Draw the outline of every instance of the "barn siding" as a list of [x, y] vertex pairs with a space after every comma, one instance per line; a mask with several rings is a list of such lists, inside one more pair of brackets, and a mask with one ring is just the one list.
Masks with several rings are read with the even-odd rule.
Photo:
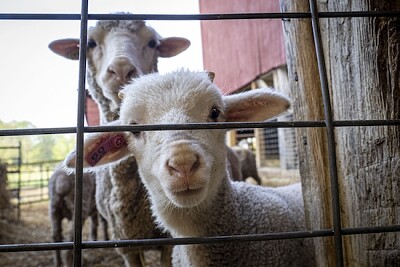
[[[205, 69], [216, 73], [215, 81], [222, 91], [226, 93], [237, 90], [255, 80], [259, 75], [267, 72], [286, 63], [283, 39], [282, 22], [278, 19], [266, 19], [264, 20], [241, 20], [201, 21], [201, 27], [203, 50], [203, 62]], [[237, 0], [221, 0], [217, 1], [201, 0], [199, 2], [200, 13], [249, 13], [280, 12], [278, 0], [265, 1], [263, 0], [251, 0], [247, 1]]]
[[86, 106], [85, 115], [88, 127], [89, 126], [96, 126], [100, 125], [99, 110], [97, 105], [90, 95], [87, 94], [86, 99]]

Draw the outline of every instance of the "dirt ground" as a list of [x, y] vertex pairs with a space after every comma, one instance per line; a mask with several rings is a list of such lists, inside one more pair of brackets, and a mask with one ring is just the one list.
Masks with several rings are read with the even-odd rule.
[[[21, 211], [21, 219], [17, 221], [17, 214], [16, 210], [11, 211], [10, 215], [6, 218], [0, 218], [0, 244], [15, 244], [36, 243], [51, 242], [51, 229], [48, 214], [48, 202], [42, 202], [40, 203], [30, 204], [22, 206]], [[53, 251], [39, 251], [37, 252], [12, 252], [10, 253], [0, 252], [0, 267], [42, 267], [53, 266]], [[82, 251], [83, 259], [83, 266], [94, 267], [109, 267], [124, 266], [122, 258], [117, 253], [115, 249], [87, 249]], [[147, 266], [157, 266], [156, 260], [157, 256], [155, 251], [151, 251], [145, 254]], [[88, 240], [88, 229], [89, 222], [86, 222], [83, 231], [83, 240]], [[63, 221], [64, 237], [67, 233], [70, 228], [66, 220]], [[100, 239], [103, 237], [100, 234]]]
[[[9, 215], [0, 214], [0, 244], [15, 244], [38, 243], [51, 242], [51, 230], [48, 212], [48, 202], [42, 202], [38, 203], [25, 205], [21, 206], [21, 217], [19, 221], [17, 218], [17, 213], [16, 209], [11, 211]], [[42, 267], [53, 266], [53, 259], [54, 251], [40, 251], [36, 252], [22, 252], [0, 253], [0, 267]], [[82, 251], [83, 259], [83, 266], [94, 267], [110, 267], [125, 266], [121, 257], [114, 249], [87, 249]], [[279, 175], [274, 173], [270, 171], [260, 171], [263, 185], [274, 186], [289, 184], [298, 180], [297, 175], [291, 175], [289, 179], [284, 179]], [[158, 265], [159, 254], [155, 251], [149, 251], [145, 253], [146, 261], [146, 267], [154, 267]], [[83, 230], [83, 240], [88, 240], [88, 228], [89, 223], [87, 221]], [[63, 223], [64, 236], [67, 236], [70, 227], [66, 219]], [[101, 232], [99, 228], [99, 239], [102, 240]]]

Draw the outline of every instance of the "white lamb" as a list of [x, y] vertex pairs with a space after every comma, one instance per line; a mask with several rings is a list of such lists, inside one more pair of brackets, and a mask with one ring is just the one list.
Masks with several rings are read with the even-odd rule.
[[[189, 40], [177, 37], [163, 38], [152, 28], [148, 26], [141, 20], [119, 20], [114, 21], [98, 21], [95, 27], [91, 27], [88, 32], [87, 55], [87, 78], [90, 94], [99, 107], [101, 124], [118, 118], [120, 102], [118, 94], [122, 86], [132, 78], [147, 73], [157, 72], [157, 63], [158, 57], [172, 57], [184, 51], [190, 44]], [[127, 239], [156, 238], [161, 237], [160, 232], [155, 227], [144, 188], [137, 173], [137, 166], [134, 158], [130, 157], [118, 165], [96, 172], [96, 206], [101, 215], [108, 221], [113, 239]], [[79, 52], [79, 39], [60, 39], [52, 42], [48, 47], [54, 52], [68, 59], [77, 60]], [[142, 266], [141, 250], [137, 248], [118, 248], [127, 266]], [[170, 248], [164, 248], [161, 261], [163, 266], [170, 266]]]
[[[225, 130], [215, 129], [213, 130], [189, 130], [100, 133], [91, 135], [85, 140], [84, 163], [85, 167], [107, 164], [120, 160], [131, 154], [136, 158], [140, 176], [149, 193], [152, 211], [158, 224], [175, 237], [211, 236], [284, 232], [305, 230], [303, 202], [300, 184], [275, 189], [256, 186], [245, 183], [231, 181], [225, 164], [226, 158], [226, 151], [224, 143]], [[120, 119], [114, 125], [163, 124], [235, 121], [239, 122], [264, 120], [280, 114], [289, 107], [288, 99], [268, 89], [261, 89], [230, 96], [222, 96], [219, 89], [211, 82], [206, 73], [178, 71], [166, 75], [152, 74], [141, 77], [125, 87], [121, 94], [123, 100], [121, 108]], [[309, 239], [293, 239], [256, 242], [244, 242], [175, 246], [173, 252], [173, 265], [178, 266], [314, 266], [313, 249]], [[75, 162], [75, 154], [71, 153], [66, 162], [67, 167], [73, 167]]]

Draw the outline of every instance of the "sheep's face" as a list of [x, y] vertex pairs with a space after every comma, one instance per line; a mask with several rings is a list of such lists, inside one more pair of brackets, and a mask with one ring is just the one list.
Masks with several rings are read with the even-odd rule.
[[[124, 88], [121, 92], [122, 101], [120, 117], [121, 123], [125, 125], [134, 124], [173, 124], [263, 120], [276, 115], [287, 109], [289, 105], [288, 100], [282, 96], [267, 90], [256, 90], [247, 94], [228, 96], [222, 96], [220, 91], [210, 79], [207, 73], [200, 73], [183, 71], [162, 75], [154, 74], [143, 76]], [[212, 200], [218, 189], [219, 184], [226, 176], [225, 130], [218, 129], [208, 130], [149, 131], [130, 134], [128, 142], [135, 158], [138, 162], [140, 174], [152, 197], [157, 202], [165, 201], [179, 207], [185, 208], [197, 206]]]
[[[127, 83], [133, 78], [145, 74], [153, 72], [157, 72], [157, 61], [158, 57], [172, 57], [178, 55], [190, 46], [190, 41], [184, 38], [177, 37], [161, 38], [157, 32], [140, 20], [113, 20], [109, 21], [101, 21], [97, 22], [96, 26], [89, 29], [87, 47], [87, 55], [88, 65], [87, 78], [89, 85], [89, 90], [92, 96], [102, 107], [102, 112], [110, 111], [115, 112], [119, 110], [120, 100], [117, 95], [122, 86]], [[79, 39], [73, 38], [67, 38], [53, 41], [49, 44], [49, 48], [55, 53], [68, 59], [77, 60], [79, 57]], [[103, 114], [107, 118], [107, 114]]]
[[[218, 191], [218, 187], [226, 176], [226, 153], [224, 140], [225, 130], [218, 129], [208, 130], [189, 130], [149, 131], [122, 133], [101, 133], [90, 135], [85, 139], [84, 160], [84, 166], [99, 166], [119, 160], [132, 154], [136, 159], [139, 167], [140, 176], [149, 192], [153, 206], [167, 211], [169, 207], [192, 208], [212, 202]], [[116, 125], [204, 123], [211, 122], [240, 122], [265, 120], [281, 113], [289, 107], [288, 99], [268, 89], [260, 89], [230, 96], [222, 96], [219, 90], [212, 82], [206, 73], [183, 71], [178, 71], [166, 75], [154, 74], [145, 75], [135, 80], [121, 91], [122, 101], [119, 120], [112, 123]], [[72, 153], [66, 160], [66, 165], [73, 168], [76, 155]]]
[[92, 75], [96, 82], [103, 89], [103, 94], [117, 106], [119, 106], [120, 101], [117, 95], [122, 86], [127, 83], [133, 78], [143, 74], [157, 71], [156, 67], [158, 54], [156, 49], [161, 41], [161, 37], [151, 28], [145, 25], [143, 20], [135, 24], [135, 29], [119, 26], [115, 26], [111, 28], [106, 28], [97, 26], [90, 29], [88, 36], [88, 50], [87, 54], [88, 58], [89, 70], [93, 71]]
[[[224, 130], [177, 130], [175, 131], [163, 131], [132, 133], [129, 137], [130, 148], [138, 162], [140, 174], [151, 194], [158, 201], [167, 201], [176, 206], [185, 208], [198, 205], [211, 195], [216, 194], [216, 189], [225, 172], [225, 165]], [[175, 124], [224, 121], [224, 104], [219, 91], [205, 73], [196, 73], [182, 72], [181, 75], [155, 75], [144, 77], [130, 85], [126, 86], [122, 93], [124, 98], [121, 108], [121, 124]]]

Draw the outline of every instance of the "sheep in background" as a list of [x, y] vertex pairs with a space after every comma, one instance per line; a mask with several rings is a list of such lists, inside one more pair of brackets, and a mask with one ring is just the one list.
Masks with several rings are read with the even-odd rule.
[[[113, 20], [109, 21], [98, 21], [95, 27], [90, 27], [88, 31], [87, 54], [87, 80], [89, 93], [98, 105], [102, 124], [116, 119], [118, 116], [120, 101], [118, 94], [122, 86], [128, 82], [133, 78], [141, 75], [158, 71], [157, 67], [158, 57], [172, 57], [177, 55], [187, 49], [190, 45], [190, 41], [184, 38], [175, 37], [163, 38], [152, 28], [146, 24], [141, 20]], [[55, 53], [68, 59], [74, 60], [78, 60], [79, 52], [79, 39], [68, 38], [53, 41], [49, 44], [49, 48]]]
[[242, 174], [242, 170], [241, 163], [239, 157], [234, 151], [233, 149], [227, 146], [227, 166], [229, 173], [230, 171], [230, 176], [233, 181], [243, 181], [246, 179], [245, 178]]
[[6, 212], [10, 207], [10, 195], [8, 190], [7, 189], [7, 180], [8, 182], [7, 175], [7, 165], [0, 160], [0, 219], [8, 213]]
[[[119, 21], [98, 21], [95, 27], [91, 27], [88, 32], [87, 55], [87, 78], [90, 94], [99, 107], [101, 124], [118, 118], [120, 102], [118, 94], [122, 86], [133, 78], [143, 74], [158, 72], [157, 63], [158, 57], [172, 57], [184, 51], [190, 44], [189, 40], [177, 37], [163, 38], [152, 28], [148, 26], [141, 20], [123, 20]], [[96, 172], [96, 203], [99, 211], [109, 223], [113, 239], [128, 239], [157, 238], [163, 236], [155, 227], [144, 188], [137, 173], [137, 167], [135, 159], [131, 157], [118, 165]], [[78, 60], [79, 46], [79, 39], [63, 39], [52, 42], [48, 47], [54, 52], [68, 59]], [[141, 248], [117, 248], [124, 260], [126, 266], [142, 266]], [[161, 265], [170, 267], [171, 247], [163, 247], [161, 258]]]
[[[49, 206], [49, 216], [51, 221], [52, 231], [52, 238], [53, 242], [63, 242], [62, 229], [62, 220], [65, 218], [72, 222], [73, 221], [74, 207], [74, 199], [75, 175], [68, 172], [61, 166], [57, 166], [49, 181], [49, 197], [50, 201]], [[82, 178], [83, 190], [84, 193], [82, 197], [82, 218], [83, 222], [89, 217], [91, 218], [90, 237], [93, 240], [97, 240], [98, 213], [97, 212], [95, 200], [95, 178], [93, 174], [85, 173]], [[68, 250], [64, 258], [65, 266], [72, 266], [72, 251]], [[59, 250], [55, 250], [54, 262], [57, 267], [62, 265], [61, 254]], [[103, 235], [104, 239], [108, 240], [107, 224], [101, 216], [103, 227]], [[69, 240], [73, 240], [74, 234], [73, 226], [71, 228], [69, 236]]]
[[[190, 130], [131, 132], [122, 133], [114, 132], [92, 134], [86, 138], [84, 152], [84, 166], [89, 168], [122, 160], [131, 154], [136, 157], [140, 176], [149, 193], [151, 208], [157, 223], [174, 237], [212, 236], [284, 232], [305, 230], [304, 208], [300, 184], [272, 189], [229, 180], [229, 173], [225, 167], [226, 149], [224, 144], [225, 130], [214, 129], [212, 130]], [[179, 71], [165, 75], [152, 74], [141, 77], [121, 91], [122, 101], [120, 119], [113, 125], [158, 124], [170, 124], [192, 122], [237, 122], [265, 120], [281, 113], [289, 107], [289, 101], [283, 96], [266, 89], [254, 90], [230, 96], [222, 96], [219, 90], [209, 79], [206, 73]], [[173, 266], [314, 266], [312, 240], [304, 239], [270, 241], [221, 243], [194, 245], [175, 246], [173, 250]], [[71, 153], [66, 162], [67, 167], [75, 167], [75, 153]]]
[[261, 178], [259, 177], [257, 169], [256, 158], [253, 152], [250, 150], [246, 148], [239, 146], [233, 146], [231, 148], [237, 156], [239, 160], [241, 168], [241, 172], [244, 180], [247, 178], [251, 177], [256, 181], [258, 185], [262, 184]]

